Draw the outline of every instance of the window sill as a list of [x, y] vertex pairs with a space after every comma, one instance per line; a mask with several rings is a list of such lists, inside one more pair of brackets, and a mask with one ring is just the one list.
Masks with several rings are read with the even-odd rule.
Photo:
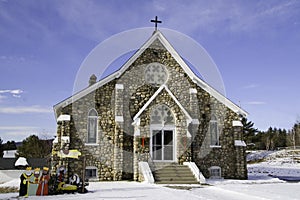
[[210, 177], [209, 178], [209, 179], [214, 180], [220, 179], [218, 180], [222, 179], [220, 180], [225, 179], [223, 177], [219, 176], [212, 176]]
[[98, 146], [100, 144], [94, 143], [85, 143], [85, 146]]
[[219, 145], [210, 145], [210, 148], [221, 148], [223, 146]]
[[86, 178], [90, 181], [88, 182], [98, 182], [99, 180], [99, 178], [97, 177], [94, 177], [90, 178]]

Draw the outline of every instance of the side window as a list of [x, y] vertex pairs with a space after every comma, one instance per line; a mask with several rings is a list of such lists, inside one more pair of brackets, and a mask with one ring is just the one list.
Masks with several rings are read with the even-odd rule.
[[85, 177], [90, 180], [90, 179], [95, 180], [97, 180], [97, 168], [93, 166], [88, 166], [87, 168], [86, 166], [85, 173]]
[[213, 179], [220, 179], [221, 177], [221, 168], [218, 166], [213, 166], [209, 168], [210, 174], [210, 178]]
[[218, 121], [215, 115], [212, 115], [211, 119], [209, 123], [209, 130], [211, 141], [210, 145], [213, 146], [218, 146], [220, 145], [219, 138], [219, 132]]
[[91, 109], [88, 114], [88, 126], [87, 143], [95, 143], [97, 142], [97, 138], [98, 122], [98, 114], [96, 110], [95, 109]]

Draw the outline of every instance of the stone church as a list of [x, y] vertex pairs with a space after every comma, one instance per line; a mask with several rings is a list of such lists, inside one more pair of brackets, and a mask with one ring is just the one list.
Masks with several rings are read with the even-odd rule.
[[[245, 147], [245, 143], [242, 139], [242, 125], [240, 120], [248, 114], [197, 76], [171, 45], [161, 31], [155, 30], [153, 34], [144, 44], [119, 70], [98, 81], [96, 76], [91, 74], [88, 87], [54, 106], [57, 123], [57, 136], [53, 144], [53, 152], [63, 152], [59, 155], [54, 153], [52, 157], [52, 171], [55, 172], [60, 165], [65, 166], [69, 175], [73, 173], [84, 174], [88, 178], [95, 181], [144, 180], [141, 163], [146, 163], [153, 175], [158, 166], [179, 166], [185, 163], [193, 163], [206, 178], [223, 178], [246, 179], [247, 175]], [[77, 152], [78, 155], [67, 155]]]

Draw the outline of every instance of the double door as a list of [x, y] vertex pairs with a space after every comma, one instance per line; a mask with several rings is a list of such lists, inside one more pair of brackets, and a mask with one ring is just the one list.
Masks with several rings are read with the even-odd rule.
[[152, 142], [151, 140], [152, 148], [152, 152], [151, 150], [152, 155], [152, 159], [155, 161], [173, 161], [174, 159], [174, 130], [152, 130]]

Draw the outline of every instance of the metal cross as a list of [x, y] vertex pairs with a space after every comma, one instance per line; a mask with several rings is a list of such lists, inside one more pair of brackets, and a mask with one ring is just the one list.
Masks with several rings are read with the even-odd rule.
[[156, 15], [155, 20], [153, 20], [149, 21], [155, 23], [155, 31], [157, 31], [157, 25], [158, 23], [162, 23], [162, 21], [159, 21], [157, 16]]

